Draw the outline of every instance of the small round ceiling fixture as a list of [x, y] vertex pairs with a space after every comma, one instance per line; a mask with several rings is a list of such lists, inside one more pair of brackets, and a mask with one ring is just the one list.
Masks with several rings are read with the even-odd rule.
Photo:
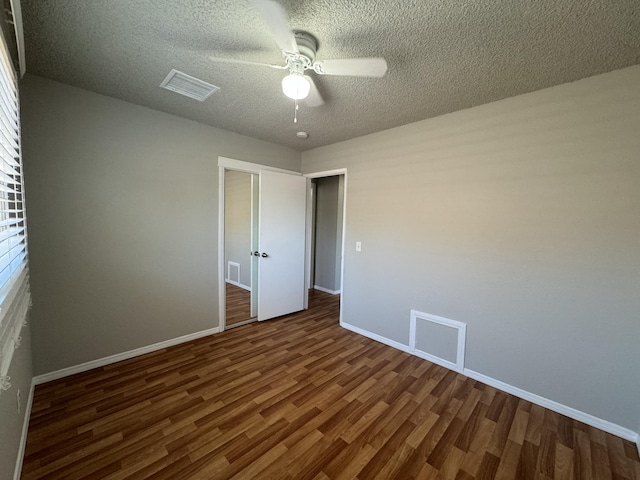
[[296, 133], [296, 136], [301, 139], [307, 139], [309, 136], [310, 135], [306, 132], [302, 131]]

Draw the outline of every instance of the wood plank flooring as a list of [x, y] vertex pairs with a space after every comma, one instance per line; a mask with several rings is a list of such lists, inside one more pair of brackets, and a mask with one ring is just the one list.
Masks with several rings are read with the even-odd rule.
[[251, 292], [237, 286], [227, 283], [226, 284], [226, 326], [230, 326], [247, 321], [251, 318], [251, 299], [250, 301]]
[[311, 310], [264, 323], [255, 323], [36, 387], [23, 470], [24, 479], [340, 479], [573, 479], [640, 480], [640, 461], [634, 444], [520, 399], [443, 368], [338, 327], [337, 297], [312, 291]]

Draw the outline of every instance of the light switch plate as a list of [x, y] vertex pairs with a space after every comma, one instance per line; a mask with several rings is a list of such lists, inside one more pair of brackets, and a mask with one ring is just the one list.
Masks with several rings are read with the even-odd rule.
[[361, 242], [359, 241], [357, 242], [356, 243], [356, 251], [359, 252], [361, 251]]

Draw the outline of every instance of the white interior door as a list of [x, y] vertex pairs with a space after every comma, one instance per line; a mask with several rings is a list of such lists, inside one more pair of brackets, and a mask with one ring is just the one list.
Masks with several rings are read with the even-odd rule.
[[305, 264], [305, 247], [306, 179], [300, 176], [262, 170], [260, 174], [259, 239], [260, 262], [258, 280], [258, 320], [265, 320], [298, 311], [304, 308]]
[[251, 282], [250, 305], [250, 314], [251, 318], [256, 318], [258, 313], [258, 289], [259, 257], [253, 254], [259, 250], [259, 178], [258, 174], [251, 174], [251, 263]]

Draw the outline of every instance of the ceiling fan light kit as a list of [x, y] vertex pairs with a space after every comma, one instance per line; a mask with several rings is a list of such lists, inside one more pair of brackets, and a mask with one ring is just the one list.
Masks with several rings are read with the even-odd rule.
[[300, 100], [305, 98], [309, 95], [310, 89], [310, 83], [301, 73], [292, 73], [283, 78], [282, 83], [282, 89], [284, 94], [288, 97], [295, 100]]
[[290, 28], [286, 12], [282, 6], [274, 0], [253, 0], [254, 7], [269, 30], [284, 58], [285, 65], [272, 65], [244, 60], [215, 57], [210, 57], [211, 61], [260, 66], [278, 69], [288, 70], [290, 74], [282, 79], [282, 91], [288, 97], [294, 100], [305, 100], [306, 106], [315, 107], [323, 105], [324, 101], [318, 90], [312, 77], [304, 72], [310, 71], [320, 75], [354, 76], [361, 77], [383, 77], [388, 69], [385, 59], [380, 57], [370, 58], [338, 59], [315, 61], [318, 43], [315, 37], [307, 32], [301, 31], [294, 31]]

